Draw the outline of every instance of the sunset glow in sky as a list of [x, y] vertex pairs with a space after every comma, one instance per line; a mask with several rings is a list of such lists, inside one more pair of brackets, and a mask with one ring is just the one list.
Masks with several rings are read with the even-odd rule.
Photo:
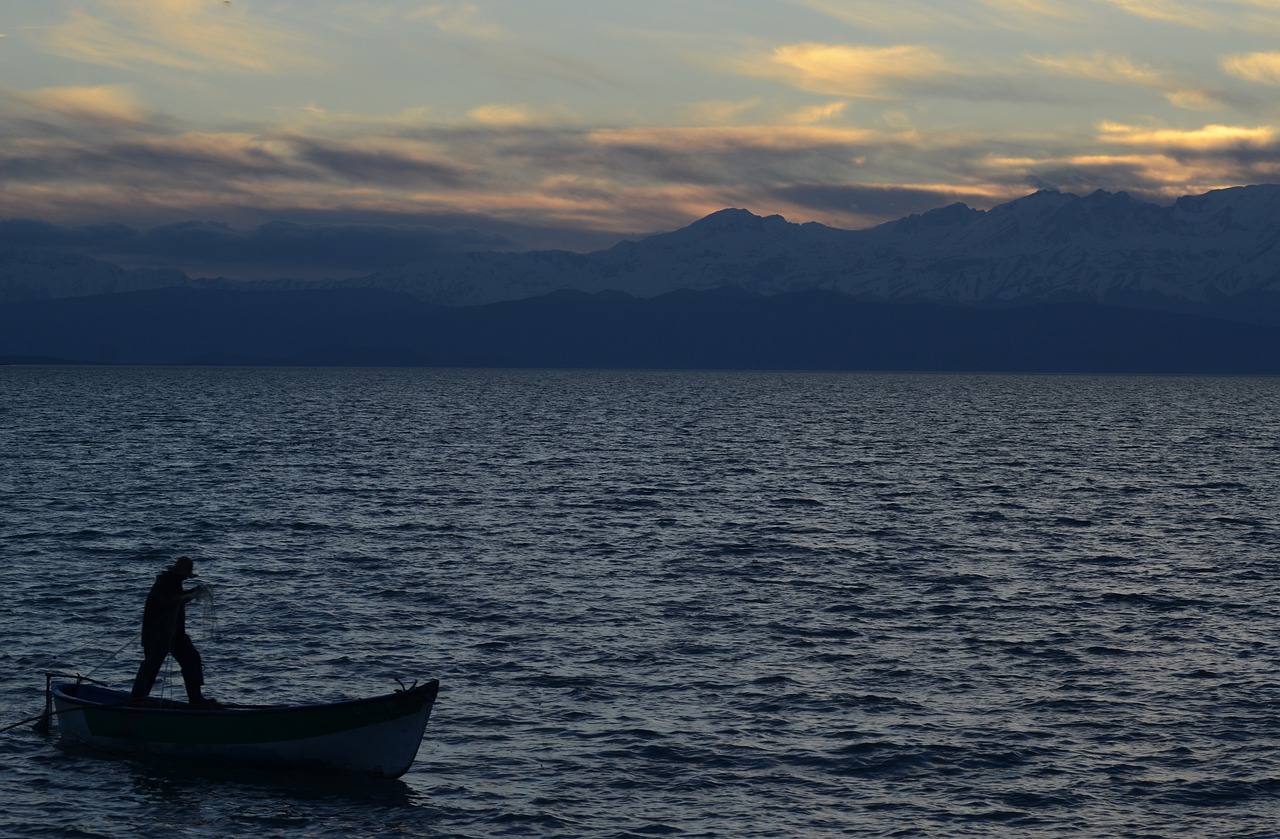
[[450, 248], [591, 250], [637, 235], [673, 229], [726, 206], [855, 229], [958, 201], [983, 208], [1047, 187], [1083, 194], [1101, 188], [1160, 202], [1224, 186], [1280, 181], [1280, 0], [551, 0], [11, 0], [0, 5], [0, 219], [36, 219], [106, 237], [102, 224], [168, 230], [134, 260], [162, 262], [181, 232], [209, 266], [211, 229], [239, 248], [270, 248], [262, 233], [230, 236], [271, 223], [276, 237], [327, 235], [335, 247], [353, 229]]

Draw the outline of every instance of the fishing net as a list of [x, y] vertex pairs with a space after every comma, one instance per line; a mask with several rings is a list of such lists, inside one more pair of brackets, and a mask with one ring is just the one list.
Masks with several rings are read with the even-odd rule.
[[191, 603], [199, 609], [204, 639], [216, 639], [218, 624], [213, 585], [203, 582], [197, 582], [191, 590], [192, 596]]

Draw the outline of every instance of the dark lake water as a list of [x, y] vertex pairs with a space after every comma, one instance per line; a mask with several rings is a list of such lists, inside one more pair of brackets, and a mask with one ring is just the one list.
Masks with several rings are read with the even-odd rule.
[[317, 701], [386, 692], [400, 680], [440, 678], [441, 694], [416, 764], [400, 781], [376, 782], [110, 757], [62, 746], [24, 726], [0, 735], [0, 834], [20, 836], [591, 836], [1280, 837], [1280, 379], [619, 372], [0, 367], [0, 726], [40, 712], [45, 668], [72, 669], [122, 687], [133, 677], [141, 603], [155, 573], [183, 552], [215, 590], [214, 608], [193, 610], [188, 627], [205, 657], [210, 694], [230, 702]]

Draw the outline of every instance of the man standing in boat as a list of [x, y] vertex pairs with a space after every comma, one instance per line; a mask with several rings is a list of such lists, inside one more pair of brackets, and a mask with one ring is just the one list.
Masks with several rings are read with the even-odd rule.
[[183, 589], [183, 581], [197, 576], [192, 559], [187, 556], [181, 556], [158, 575], [146, 598], [142, 627], [141, 641], [145, 656], [134, 680], [131, 696], [133, 700], [142, 700], [148, 696], [167, 656], [171, 654], [179, 664], [190, 704], [195, 705], [215, 705], [215, 701], [205, 698], [202, 693], [203, 670], [201, 657], [187, 633], [185, 626], [186, 604], [197, 596], [200, 588]]

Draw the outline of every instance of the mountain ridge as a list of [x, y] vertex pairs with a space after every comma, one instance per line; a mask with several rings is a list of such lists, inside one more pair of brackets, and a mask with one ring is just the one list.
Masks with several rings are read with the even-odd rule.
[[1203, 302], [1248, 291], [1276, 290], [1280, 269], [1280, 230], [1274, 221], [1279, 187], [1237, 188], [1256, 191], [1267, 200], [1247, 202], [1247, 212], [1207, 196], [1161, 208], [1122, 193], [1096, 192], [1084, 198], [1045, 190], [983, 212], [958, 204], [858, 231], [787, 222], [779, 216], [757, 216], [741, 209], [722, 210], [681, 229], [584, 255], [554, 253], [441, 255], [430, 261], [382, 272], [356, 282], [407, 291], [424, 300], [449, 305], [476, 305], [569, 287], [587, 291], [620, 290], [644, 298], [680, 288], [706, 289], [732, 284], [766, 296], [806, 288], [827, 288], [870, 299], [929, 301], [958, 305], [1001, 306], [1070, 297], [1107, 302], [1110, 297], [1143, 291], [1175, 301]]
[[778, 215], [759, 216], [743, 208], [725, 208], [681, 228], [584, 254], [562, 251], [432, 253], [415, 262], [360, 277], [321, 281], [192, 279], [176, 271], [127, 270], [85, 258], [51, 252], [43, 269], [28, 253], [25, 271], [13, 271], [0, 253], [0, 301], [73, 296], [174, 285], [249, 290], [299, 290], [325, 288], [372, 288], [405, 293], [434, 306], [472, 306], [538, 297], [555, 291], [618, 292], [645, 299], [681, 289], [704, 290], [730, 286], [768, 297], [812, 288], [837, 291], [858, 299], [993, 308], [1072, 300], [1280, 324], [1280, 185], [1264, 184], [1216, 190], [1158, 206], [1121, 192], [1096, 191], [1084, 197], [1045, 189], [983, 211], [957, 203], [861, 230], [844, 230], [812, 222], [796, 224]]

